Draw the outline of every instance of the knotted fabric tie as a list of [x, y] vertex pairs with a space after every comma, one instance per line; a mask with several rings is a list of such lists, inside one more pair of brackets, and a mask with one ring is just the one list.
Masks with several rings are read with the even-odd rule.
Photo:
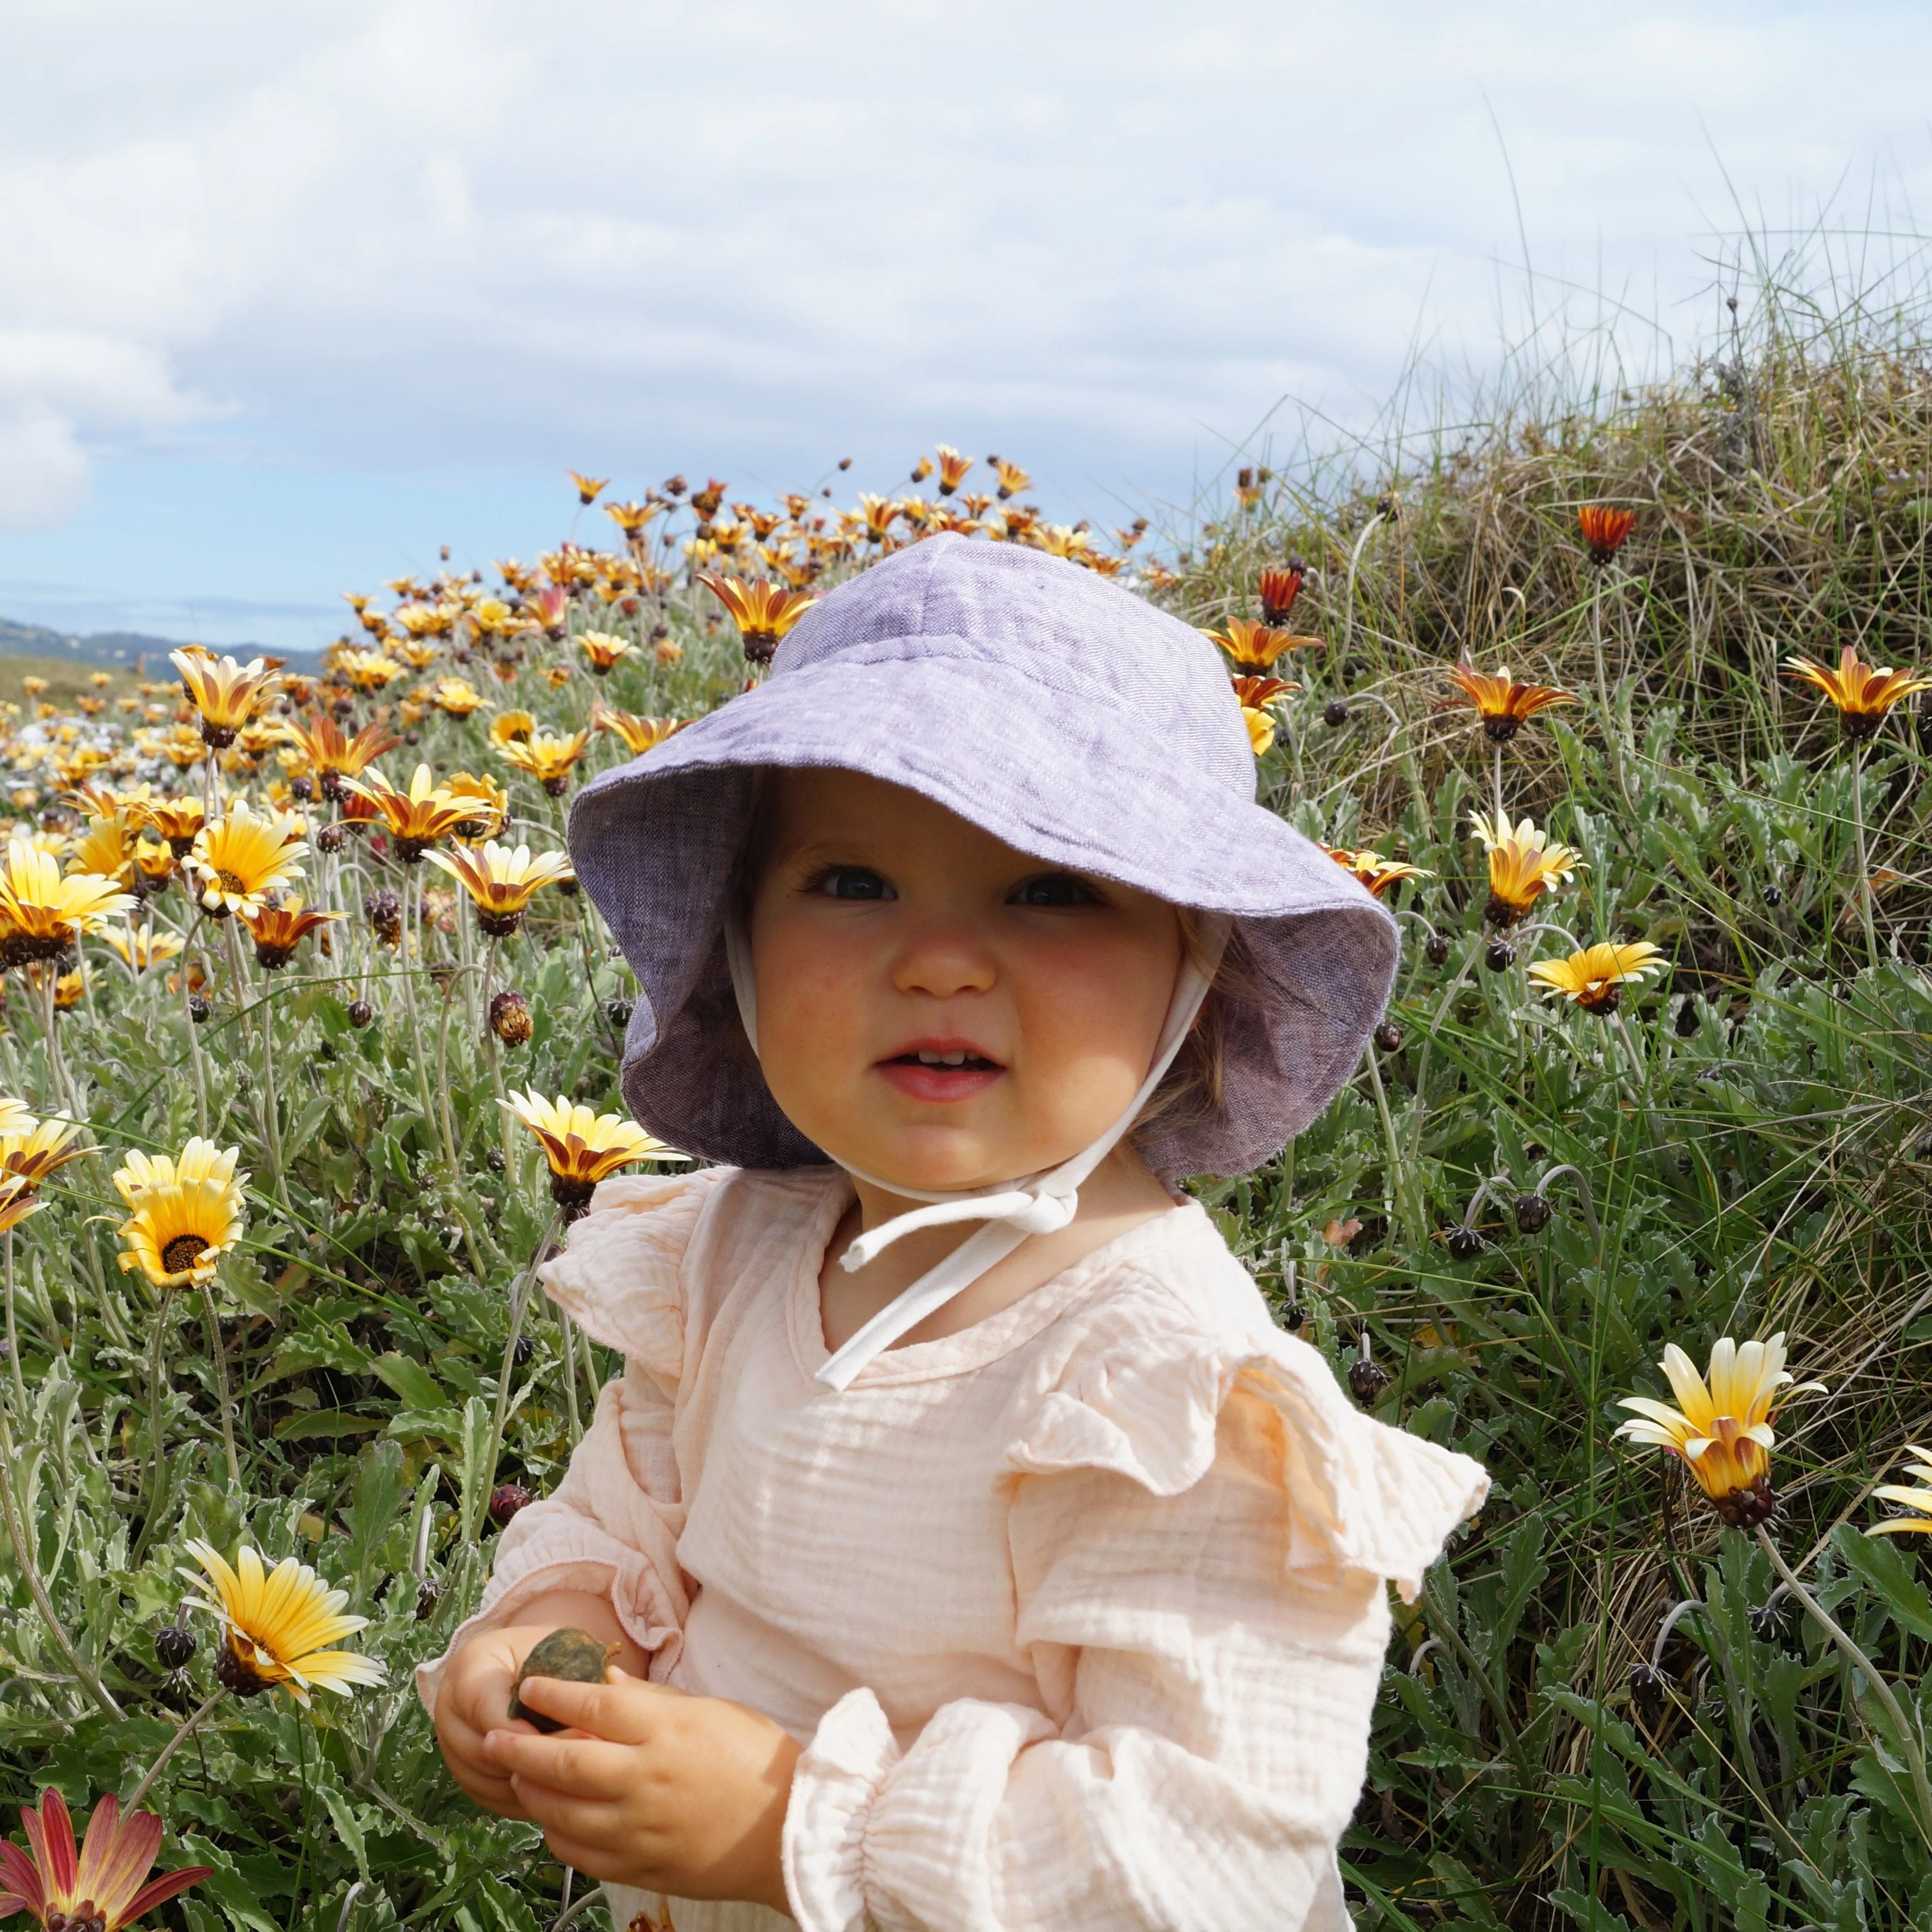
[[[992, 1190], [927, 1191], [883, 1180], [844, 1164], [849, 1174], [885, 1191], [926, 1202], [857, 1236], [840, 1258], [848, 1271], [862, 1268], [902, 1236], [921, 1228], [976, 1220], [986, 1224], [868, 1320], [818, 1370], [816, 1380], [842, 1391], [871, 1360], [1010, 1254], [1031, 1234], [1055, 1233], [1072, 1222], [1078, 1210], [1078, 1189], [1130, 1130], [1180, 1051], [1207, 995], [1231, 928], [1229, 920], [1210, 914], [1203, 918], [1206, 971], [1184, 956], [1149, 1071], [1123, 1112], [1102, 1135], [1065, 1162]], [[756, 990], [747, 935], [734, 913], [725, 928], [727, 954], [740, 1016], [754, 1054], [758, 1051]]]

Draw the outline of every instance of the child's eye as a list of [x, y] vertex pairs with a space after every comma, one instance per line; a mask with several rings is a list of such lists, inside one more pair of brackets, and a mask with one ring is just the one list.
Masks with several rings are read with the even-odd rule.
[[868, 867], [836, 866], [826, 868], [815, 876], [807, 889], [811, 893], [840, 899], [861, 901], [886, 901], [896, 896], [883, 876]]
[[1101, 903], [1098, 894], [1085, 881], [1071, 874], [1054, 873], [1040, 875], [1022, 883], [1010, 895], [1007, 903], [1028, 907], [1059, 908]]

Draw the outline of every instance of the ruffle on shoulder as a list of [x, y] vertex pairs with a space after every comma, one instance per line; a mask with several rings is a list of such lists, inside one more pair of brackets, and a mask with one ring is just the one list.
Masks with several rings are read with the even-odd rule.
[[590, 1210], [571, 1229], [566, 1251], [542, 1265], [537, 1272], [552, 1299], [595, 1340], [673, 1380], [681, 1373], [684, 1348], [684, 1311], [680, 1277], [683, 1260], [699, 1217], [715, 1188], [730, 1170], [712, 1168], [694, 1173], [622, 1174], [605, 1180], [596, 1190]]
[[1180, 1495], [1199, 1481], [1214, 1462], [1219, 1416], [1232, 1399], [1253, 1400], [1270, 1410], [1291, 1528], [1288, 1570], [1298, 1582], [1321, 1586], [1364, 1572], [1394, 1581], [1405, 1601], [1412, 1601], [1452, 1530], [1481, 1505], [1490, 1486], [1487, 1474], [1475, 1460], [1378, 1421], [1352, 1407], [1322, 1358], [1308, 1345], [1288, 1336], [1243, 1337], [1182, 1334], [1076, 1360], [1006, 1453], [1009, 1467], [1025, 1474], [1090, 1468], [1114, 1471], [1163, 1498]]

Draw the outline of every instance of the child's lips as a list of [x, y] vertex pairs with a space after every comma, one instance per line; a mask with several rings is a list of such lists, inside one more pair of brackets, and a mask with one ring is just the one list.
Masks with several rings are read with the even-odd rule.
[[[962, 1042], [924, 1042], [877, 1064], [876, 1070], [897, 1091], [921, 1101], [953, 1102], [970, 1098], [983, 1091], [1004, 1076], [1005, 1068]], [[934, 1064], [940, 1054], [961, 1060], [959, 1064]]]
[[950, 1067], [895, 1060], [879, 1063], [876, 1070], [899, 1092], [919, 1100], [947, 1102], [962, 1100], [977, 1095], [1004, 1076], [1004, 1069], [989, 1066]]

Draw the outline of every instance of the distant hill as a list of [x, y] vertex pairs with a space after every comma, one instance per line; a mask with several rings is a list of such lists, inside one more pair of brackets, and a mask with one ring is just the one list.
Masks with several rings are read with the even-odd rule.
[[[168, 677], [167, 658], [182, 641], [130, 632], [111, 632], [76, 637], [48, 628], [0, 618], [0, 658], [27, 657], [58, 660], [131, 670], [144, 658], [148, 674]], [[319, 653], [279, 652], [293, 669], [310, 669], [320, 662]], [[221, 650], [243, 661], [268, 652], [256, 644], [220, 646]]]

